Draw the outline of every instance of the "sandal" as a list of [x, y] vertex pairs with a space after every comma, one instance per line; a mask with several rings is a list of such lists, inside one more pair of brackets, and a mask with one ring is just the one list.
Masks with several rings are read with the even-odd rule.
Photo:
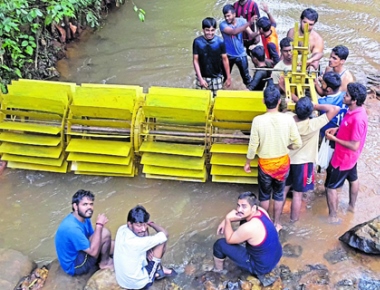
[[178, 275], [178, 274], [173, 268], [169, 268], [167, 269], [171, 270], [170, 274], [165, 274], [161, 264], [159, 264], [155, 273], [156, 274], [155, 279], [155, 280], [159, 280], [163, 279], [167, 277], [174, 277]]

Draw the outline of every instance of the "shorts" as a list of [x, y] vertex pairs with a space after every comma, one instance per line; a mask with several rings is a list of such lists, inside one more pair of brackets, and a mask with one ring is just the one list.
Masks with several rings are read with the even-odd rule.
[[150, 260], [152, 261], [148, 261], [148, 265], [145, 267], [149, 275], [149, 280], [150, 282], [141, 289], [147, 289], [152, 286], [156, 276], [155, 275], [157, 270], [160, 263], [161, 262]]
[[259, 197], [259, 201], [265, 201], [270, 200], [272, 195], [273, 200], [278, 201], [283, 201], [283, 196], [285, 185], [285, 180], [283, 181], [278, 180], [265, 173], [258, 165], [258, 175]]
[[220, 77], [212, 78], [204, 77], [203, 79], [207, 82], [208, 86], [208, 88], [202, 87], [200, 84], [198, 77], [196, 77], [196, 83], [195, 85], [196, 89], [208, 89], [212, 91], [213, 93], [213, 97], [215, 97], [218, 90], [222, 89], [223, 87], [223, 78], [221, 75]]
[[75, 261], [74, 274], [75, 275], [81, 275], [89, 273], [94, 269], [98, 267], [98, 258], [89, 255], [83, 251], [79, 251], [78, 255]]
[[292, 186], [293, 190], [297, 192], [306, 192], [314, 189], [314, 183], [315, 179], [314, 172], [314, 164], [312, 163], [306, 163], [304, 164], [291, 164], [289, 174], [286, 180], [286, 186]]
[[346, 178], [349, 182], [353, 182], [358, 179], [357, 170], [357, 164], [352, 168], [348, 170], [343, 171], [339, 170], [339, 166], [338, 168], [334, 168], [330, 163], [326, 171], [326, 173], [325, 188], [334, 189], [336, 189], [342, 187]]

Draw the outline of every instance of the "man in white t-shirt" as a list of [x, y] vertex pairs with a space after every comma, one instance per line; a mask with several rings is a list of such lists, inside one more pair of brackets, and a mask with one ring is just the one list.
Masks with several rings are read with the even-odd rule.
[[[150, 215], [143, 206], [138, 205], [130, 210], [128, 216], [126, 225], [121, 226], [118, 230], [115, 241], [114, 258], [114, 265], [117, 282], [121, 287], [129, 289], [146, 289], [153, 285], [154, 280], [159, 280], [168, 277], [172, 277], [177, 274], [175, 270], [166, 268], [161, 265], [161, 259], [165, 252], [168, 233], [164, 228], [150, 220], [149, 222]], [[153, 228], [157, 233], [154, 235], [149, 235], [148, 227]]]
[[[291, 213], [290, 218], [291, 222], [296, 222], [299, 218], [302, 201], [302, 193], [314, 189], [314, 165], [317, 161], [318, 147], [318, 142], [320, 129], [324, 126], [339, 113], [340, 107], [328, 104], [313, 104], [309, 97], [303, 97], [297, 101], [295, 109], [296, 114], [288, 112], [293, 115], [302, 140], [302, 146], [299, 148], [294, 150], [290, 150], [289, 154], [290, 160], [290, 167], [289, 174], [286, 180], [286, 184], [284, 192], [284, 201], [286, 200], [286, 196], [291, 186], [293, 187], [293, 197], [291, 207]], [[316, 118], [309, 118], [314, 110], [327, 112]]]

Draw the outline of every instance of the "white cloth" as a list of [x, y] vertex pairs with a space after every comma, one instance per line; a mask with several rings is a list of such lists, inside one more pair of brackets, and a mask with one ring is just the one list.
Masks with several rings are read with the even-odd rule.
[[140, 237], [136, 235], [129, 229], [127, 225], [123, 225], [118, 230], [116, 235], [114, 253], [114, 265], [117, 283], [122, 287], [129, 289], [140, 289], [150, 282], [149, 275], [145, 267], [148, 263], [146, 257], [146, 252], [150, 249], [167, 241], [167, 237], [162, 231], [152, 236]]

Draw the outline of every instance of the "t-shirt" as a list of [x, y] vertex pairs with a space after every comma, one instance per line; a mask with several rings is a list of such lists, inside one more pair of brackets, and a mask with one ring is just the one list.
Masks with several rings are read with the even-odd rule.
[[87, 219], [83, 222], [79, 221], [71, 212], [61, 223], [58, 228], [55, 237], [55, 244], [58, 260], [62, 268], [66, 273], [70, 275], [74, 275], [75, 271], [75, 261], [78, 255], [79, 251], [83, 251], [90, 248], [90, 243], [89, 238], [94, 232], [90, 219]]
[[117, 283], [122, 287], [129, 289], [140, 289], [152, 281], [149, 280], [149, 275], [145, 267], [148, 263], [146, 257], [146, 252], [154, 247], [167, 241], [167, 237], [162, 231], [152, 236], [140, 237], [136, 235], [129, 229], [127, 225], [123, 225], [118, 230], [116, 235], [114, 253], [114, 265]]
[[[347, 111], [347, 107], [343, 102], [344, 97], [346, 93], [344, 92], [338, 92], [338, 93], [319, 98], [318, 101], [319, 104], [329, 104], [339, 106], [341, 109], [337, 115], [333, 118], [330, 121], [327, 125], [322, 128], [320, 132], [322, 137], [324, 136], [326, 130], [330, 128], [339, 127], [343, 118]], [[324, 113], [323, 111], [320, 113]]]
[[360, 145], [358, 150], [354, 151], [345, 147], [337, 142], [335, 142], [335, 150], [332, 157], [331, 164], [334, 168], [340, 167], [340, 170], [348, 170], [354, 167], [358, 160], [361, 153], [363, 149], [366, 138], [368, 126], [368, 117], [366, 113], [365, 108], [361, 106], [356, 109], [352, 111], [348, 110], [342, 121], [340, 126], [336, 138], [347, 141], [360, 141]]
[[[318, 146], [319, 132], [322, 127], [326, 125], [329, 121], [326, 114], [324, 114], [316, 118], [303, 120], [296, 123], [299, 132], [302, 140], [302, 146], [299, 148], [294, 150], [290, 150], [289, 153], [291, 164], [295, 164], [316, 163], [318, 154]], [[288, 112], [289, 115], [295, 116], [295, 114], [291, 112]]]
[[198, 59], [201, 73], [202, 77], [216, 78], [222, 75], [222, 54], [226, 54], [226, 49], [225, 44], [222, 38], [215, 35], [213, 39], [209, 40], [202, 36], [196, 37], [193, 42], [193, 54], [198, 55]]
[[[260, 12], [258, 6], [256, 2], [252, 0], [248, 0], [242, 5], [240, 5], [239, 1], [234, 2], [234, 6], [236, 13], [236, 17], [242, 17], [248, 21], [250, 21], [253, 16], [256, 15], [258, 20], [260, 17]], [[250, 38], [246, 32], [243, 32], [243, 39], [245, 40], [249, 40]], [[253, 24], [250, 28], [254, 31], [255, 31], [254, 26]]]
[[220, 30], [222, 34], [223, 38], [225, 42], [227, 55], [233, 57], [239, 57], [246, 56], [246, 50], [243, 43], [243, 36], [242, 32], [236, 35], [230, 35], [225, 33], [224, 30], [226, 27], [237, 28], [242, 26], [246, 24], [247, 22], [245, 19], [241, 18], [235, 18], [236, 22], [236, 25], [230, 24], [228, 24], [225, 20], [220, 23]]
[[254, 159], [257, 149], [257, 155], [261, 158], [275, 158], [287, 155], [289, 152], [288, 145], [293, 144], [293, 148], [298, 148], [303, 144], [294, 119], [291, 115], [278, 112], [268, 112], [266, 113], [255, 117], [252, 122], [251, 132], [247, 156], [248, 159]]
[[273, 83], [278, 86], [281, 74], [286, 74], [283, 72], [278, 70], [286, 70], [290, 72], [292, 69], [292, 65], [286, 65], [281, 59], [274, 67], [274, 72], [273, 70], [272, 75]]
[[[252, 80], [247, 87], [249, 90], [262, 91], [265, 87], [271, 75], [271, 71], [269, 70], [260, 70], [259, 66], [257, 69], [256, 67], [255, 73], [252, 79]], [[263, 68], [270, 68], [267, 66]]]

